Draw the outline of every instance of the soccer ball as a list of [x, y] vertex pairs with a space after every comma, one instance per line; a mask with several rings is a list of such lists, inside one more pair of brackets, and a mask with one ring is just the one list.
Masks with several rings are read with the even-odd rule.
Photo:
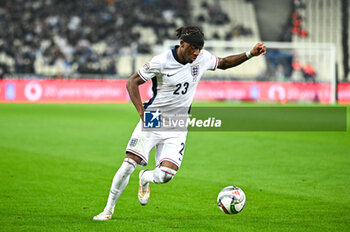
[[246, 198], [245, 194], [241, 188], [234, 186], [228, 186], [221, 190], [217, 198], [217, 202], [218, 206], [224, 213], [229, 214], [236, 214], [242, 211], [246, 203]]

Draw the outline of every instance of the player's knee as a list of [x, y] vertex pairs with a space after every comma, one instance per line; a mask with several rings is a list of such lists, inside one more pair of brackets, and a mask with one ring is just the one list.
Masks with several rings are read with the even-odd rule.
[[138, 164], [140, 164], [142, 160], [139, 156], [136, 155], [129, 152], [126, 152], [126, 158], [131, 159]]
[[129, 175], [130, 174], [134, 171], [137, 165], [136, 161], [130, 158], [126, 158], [125, 157], [124, 162], [126, 165], [124, 169], [125, 174]]
[[155, 172], [154, 173], [154, 177], [155, 183], [166, 183], [168, 182], [175, 176], [176, 172], [176, 171], [167, 167], [161, 167], [163, 166], [156, 168]]

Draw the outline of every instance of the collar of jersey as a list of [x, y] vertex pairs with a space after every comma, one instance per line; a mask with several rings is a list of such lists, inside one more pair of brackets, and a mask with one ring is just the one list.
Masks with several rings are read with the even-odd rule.
[[178, 56], [177, 57], [177, 52], [176, 52], [179, 47], [179, 45], [177, 45], [172, 48], [172, 53], [175, 60], [179, 63], [183, 65], [186, 65], [186, 63], [181, 62]]

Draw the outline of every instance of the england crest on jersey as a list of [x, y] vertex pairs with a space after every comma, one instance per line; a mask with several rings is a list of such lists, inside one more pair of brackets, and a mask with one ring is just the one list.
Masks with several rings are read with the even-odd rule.
[[129, 143], [130, 147], [135, 147], [138, 141], [138, 139], [136, 138], [132, 138]]
[[150, 68], [150, 64], [149, 63], [145, 63], [147, 64], [144, 64], [143, 68], [145, 72], [149, 72]]
[[191, 75], [193, 76], [193, 80], [191, 81], [196, 82], [197, 78], [199, 74], [199, 65], [194, 65], [192, 66], [191, 67]]

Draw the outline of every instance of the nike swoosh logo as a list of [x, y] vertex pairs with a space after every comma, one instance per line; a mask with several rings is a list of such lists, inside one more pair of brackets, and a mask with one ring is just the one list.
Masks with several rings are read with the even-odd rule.
[[169, 75], [171, 74], [167, 74], [167, 77], [170, 77], [175, 75], [176, 73], [173, 74]]

